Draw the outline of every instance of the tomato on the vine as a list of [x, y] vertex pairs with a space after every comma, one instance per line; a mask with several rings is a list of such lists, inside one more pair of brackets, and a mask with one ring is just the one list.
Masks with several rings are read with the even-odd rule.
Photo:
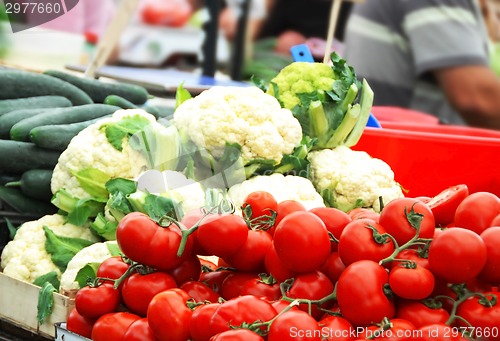
[[155, 295], [165, 290], [177, 287], [177, 285], [173, 277], [167, 273], [161, 272], [154, 272], [145, 274], [136, 273], [132, 274], [123, 281], [121, 289], [122, 299], [131, 312], [141, 316], [146, 316], [148, 306]]
[[275, 249], [274, 245], [273, 243], [268, 250], [265, 257], [265, 263], [266, 273], [270, 273], [278, 282], [282, 282], [288, 279], [295, 277], [297, 274], [297, 272], [293, 271], [285, 266], [278, 256]]
[[380, 214], [371, 209], [365, 208], [355, 208], [346, 213], [350, 216], [351, 220], [362, 219], [371, 219], [378, 223], [379, 222]]
[[267, 276], [266, 274], [259, 274], [259, 277], [250, 279], [243, 284], [241, 291], [241, 295], [253, 295], [260, 298], [264, 299], [270, 302], [278, 300], [281, 296], [280, 284], [271, 276]]
[[[476, 337], [484, 337], [490, 340], [500, 340], [500, 293], [491, 291], [483, 293], [481, 295], [475, 295], [467, 299], [458, 306], [456, 314], [466, 320], [471, 326], [475, 327], [475, 332], [481, 332], [481, 334], [476, 333]], [[463, 320], [458, 321], [459, 325], [465, 327], [467, 326]], [[488, 335], [484, 333], [489, 333]]]
[[[324, 222], [327, 229], [334, 236], [337, 241], [339, 240], [342, 232], [346, 225], [352, 221], [351, 217], [346, 213], [336, 208], [328, 207], [318, 207], [310, 210], [310, 212], [316, 215]], [[331, 251], [337, 251], [337, 242], [333, 241], [331, 243]]]
[[179, 288], [183, 290], [196, 302], [203, 302], [207, 301], [213, 303], [217, 302], [220, 297], [220, 295], [204, 283], [197, 281], [190, 281], [183, 283]]
[[123, 337], [122, 341], [157, 341], [148, 323], [148, 319], [144, 317], [136, 320], [129, 326]]
[[85, 317], [78, 313], [77, 308], [73, 308], [67, 318], [66, 325], [67, 330], [87, 338], [91, 338], [92, 330], [94, 324], [97, 319], [92, 319]]
[[130, 265], [123, 261], [122, 256], [114, 256], [104, 260], [98, 267], [96, 274], [96, 277], [102, 278], [117, 279], [121, 277], [128, 269]]
[[240, 272], [233, 272], [226, 277], [222, 283], [219, 293], [226, 300], [228, 300], [240, 296], [243, 288], [247, 281], [253, 279], [258, 278], [258, 273]]
[[474, 278], [480, 273], [487, 261], [487, 249], [485, 244], [481, 237], [471, 230], [456, 227], [448, 229], [441, 232], [434, 238], [430, 245], [428, 257], [430, 269], [435, 275], [450, 283], [455, 284], [466, 282]]
[[319, 321], [319, 325], [321, 328], [323, 336], [323, 340], [328, 341], [345, 341], [354, 340], [354, 338], [357, 334], [354, 328], [351, 323], [344, 318], [339, 316], [329, 315]]
[[269, 330], [268, 341], [295, 341], [299, 340], [320, 341], [322, 340], [322, 331], [317, 321], [307, 313], [298, 309], [297, 311], [287, 311], [276, 318], [272, 323]]
[[416, 328], [419, 328], [429, 324], [444, 323], [448, 320], [449, 316], [450, 316], [448, 312], [438, 304], [434, 307], [430, 307], [423, 303], [419, 301], [409, 300], [405, 300], [398, 302], [396, 314], [396, 317], [408, 320], [414, 324]]
[[293, 200], [286, 200], [284, 201], [283, 201], [278, 204], [276, 218], [274, 226], [270, 229], [266, 231], [272, 235], [274, 235], [274, 232], [276, 228], [283, 218], [289, 214], [298, 211], [307, 211], [307, 210], [303, 204], [297, 201]]
[[480, 236], [484, 242], [486, 246], [487, 252], [487, 259], [485, 265], [479, 274], [479, 279], [491, 285], [497, 286], [500, 285], [500, 226], [496, 226], [485, 229]]
[[411, 331], [415, 330], [415, 326], [409, 321], [404, 319], [396, 318], [391, 319], [385, 319], [380, 323], [376, 325], [372, 325], [365, 328], [362, 331], [357, 337], [363, 337], [369, 340], [376, 340], [401, 341], [412, 340], [413, 332]]
[[79, 314], [90, 319], [96, 319], [105, 314], [115, 312], [117, 309], [121, 301], [120, 291], [114, 288], [112, 283], [106, 282], [96, 286], [86, 286], [78, 290], [75, 297], [75, 306]]
[[426, 203], [430, 208], [434, 216], [436, 225], [439, 226], [446, 226], [454, 221], [455, 213], [460, 203], [469, 195], [469, 191], [467, 185], [463, 184], [453, 186], [444, 190], [440, 193], [433, 197]]
[[199, 281], [205, 284], [215, 291], [216, 292], [220, 293], [222, 286], [222, 284], [226, 277], [227, 277], [234, 272], [230, 270], [218, 270], [216, 271], [202, 272]]
[[255, 272], [265, 272], [265, 257], [268, 250], [272, 244], [272, 236], [264, 230], [250, 230], [248, 232], [248, 237], [241, 247], [233, 254], [224, 259], [233, 267], [240, 271]]
[[491, 226], [492, 221], [500, 212], [500, 198], [493, 193], [485, 192], [477, 192], [471, 194], [462, 201], [455, 212], [454, 222], [457, 227], [466, 228], [480, 234], [486, 229]]
[[435, 280], [432, 272], [427, 269], [422, 267], [417, 264], [414, 268], [412, 268], [401, 265], [393, 267], [389, 274], [389, 283], [392, 291], [399, 297], [407, 299], [421, 300], [430, 296], [434, 289]]
[[430, 208], [421, 201], [413, 198], [404, 197], [390, 201], [383, 209], [381, 213], [379, 222], [384, 228], [397, 242], [400, 246], [406, 243], [416, 236], [418, 231], [418, 238], [433, 238], [435, 227], [435, 221], [434, 216]]
[[269, 222], [269, 218], [276, 214], [278, 206], [277, 202], [273, 195], [268, 192], [264, 191], [254, 191], [246, 196], [244, 200], [241, 208], [245, 218], [250, 220], [261, 219], [265, 220], [266, 218]]
[[321, 266], [320, 271], [326, 275], [332, 283], [336, 283], [342, 273], [346, 267], [342, 261], [338, 252], [332, 252], [329, 256], [326, 262]]
[[344, 229], [339, 239], [338, 252], [343, 263], [347, 266], [359, 260], [372, 260], [377, 262], [390, 256], [394, 251], [394, 244], [390, 238], [385, 235], [386, 231], [382, 225], [370, 219], [356, 219], [349, 223]]
[[258, 334], [248, 329], [234, 329], [230, 330], [214, 335], [209, 341], [264, 341], [264, 339]]
[[182, 237], [180, 228], [175, 224], [172, 223], [165, 227], [161, 226], [145, 214], [138, 212], [133, 212], [128, 214], [119, 222], [116, 233], [117, 242], [121, 250], [128, 258], [141, 264], [149, 266], [162, 271], [168, 271], [173, 269], [183, 262], [191, 254], [192, 244], [192, 240], [188, 239], [184, 251], [180, 257], [177, 256]]
[[[401, 260], [405, 260], [414, 262], [421, 267], [428, 269], [429, 269], [429, 263], [427, 258], [423, 257], [427, 255], [423, 251], [423, 250], [408, 248], [401, 251], [397, 254], [396, 259]], [[401, 263], [398, 261], [394, 261], [390, 263], [390, 268], [392, 268], [399, 265]]]
[[109, 313], [102, 316], [96, 321], [92, 330], [91, 339], [94, 341], [118, 341], [122, 340], [128, 329], [134, 322], [140, 319], [140, 316], [127, 312], [112, 312], [114, 313]]
[[307, 211], [299, 211], [288, 214], [275, 229], [273, 243], [278, 257], [287, 268], [297, 272], [308, 272], [316, 270], [326, 261], [331, 249], [329, 235], [325, 225], [321, 219], [316, 215]]
[[220, 305], [220, 303], [210, 303], [208, 304], [199, 305], [194, 308], [192, 316], [189, 323], [190, 334], [193, 341], [209, 341], [213, 335], [208, 327], [211, 319], [217, 309]]
[[195, 254], [188, 255], [190, 256], [175, 268], [169, 271], [169, 273], [175, 280], [175, 281], [179, 287], [184, 283], [189, 281], [198, 280], [200, 276], [201, 272], [201, 261], [199, 257]]

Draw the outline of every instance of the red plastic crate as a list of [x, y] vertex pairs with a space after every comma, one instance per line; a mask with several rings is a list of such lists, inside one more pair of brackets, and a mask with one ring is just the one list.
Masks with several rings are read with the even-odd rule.
[[432, 196], [451, 186], [463, 183], [469, 187], [470, 192], [487, 191], [500, 196], [500, 132], [484, 129], [438, 125], [433, 127], [429, 125], [407, 124], [382, 124], [382, 129], [366, 127], [358, 144], [351, 149], [365, 151], [373, 157], [381, 159], [390, 165], [395, 174], [395, 180], [399, 182], [403, 188], [409, 191], [406, 195], [411, 197], [422, 196]]

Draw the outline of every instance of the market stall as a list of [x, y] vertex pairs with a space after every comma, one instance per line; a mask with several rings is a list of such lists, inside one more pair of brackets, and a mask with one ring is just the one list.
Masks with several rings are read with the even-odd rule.
[[[291, 62], [267, 81], [254, 83], [191, 72], [104, 65], [96, 58], [87, 65], [68, 63], [66, 68], [25, 68], [5, 62], [0, 74], [0, 340], [236, 340], [437, 340], [500, 340], [500, 319], [498, 302], [500, 217], [500, 133], [494, 130], [444, 125], [423, 113], [373, 106], [374, 94], [366, 80], [359, 80], [354, 69], [339, 54], [328, 52], [325, 62]], [[400, 120], [391, 120], [390, 111], [399, 110]]]

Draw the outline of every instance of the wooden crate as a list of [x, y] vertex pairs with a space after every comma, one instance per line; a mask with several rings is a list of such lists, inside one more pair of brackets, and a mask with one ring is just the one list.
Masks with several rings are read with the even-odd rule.
[[70, 312], [74, 306], [74, 299], [68, 297], [54, 292], [54, 307], [52, 315], [42, 324], [38, 324], [37, 317], [37, 310], [38, 296], [40, 288], [36, 286], [10, 277], [0, 272], [0, 319], [19, 327], [44, 337], [54, 339], [55, 335], [55, 323], [60, 322], [65, 322]]

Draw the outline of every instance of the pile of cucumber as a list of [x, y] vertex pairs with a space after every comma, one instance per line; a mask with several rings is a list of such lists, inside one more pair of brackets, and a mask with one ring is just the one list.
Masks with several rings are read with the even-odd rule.
[[50, 184], [53, 170], [61, 153], [65, 150], [72, 138], [89, 125], [119, 109], [142, 108], [159, 118], [172, 113], [163, 113], [160, 109], [146, 104], [150, 96], [144, 87], [131, 84], [106, 82], [96, 79], [90, 79], [55, 70], [48, 70], [43, 73], [39, 73], [10, 69], [0, 69], [0, 76], [0, 164], [0, 213], [11, 213], [12, 211], [32, 217], [55, 213], [57, 209], [50, 202], [51, 197]]

